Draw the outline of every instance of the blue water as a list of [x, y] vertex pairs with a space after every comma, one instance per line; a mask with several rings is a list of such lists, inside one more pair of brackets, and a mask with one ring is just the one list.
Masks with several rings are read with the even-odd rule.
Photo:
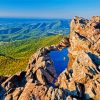
[[50, 52], [50, 56], [54, 63], [55, 69], [57, 73], [58, 77], [60, 74], [61, 73], [66, 69], [68, 63], [68, 59], [69, 60], [67, 55], [68, 53], [68, 49], [66, 48], [60, 51], [52, 51]]

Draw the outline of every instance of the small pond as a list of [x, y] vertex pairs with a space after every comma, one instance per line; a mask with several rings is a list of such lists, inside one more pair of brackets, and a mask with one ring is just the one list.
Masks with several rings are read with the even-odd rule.
[[59, 51], [52, 51], [50, 52], [50, 56], [54, 63], [55, 69], [57, 73], [58, 77], [60, 74], [61, 73], [66, 69], [68, 63], [68, 59], [69, 60], [67, 55], [68, 53], [68, 48], [64, 48], [63, 50]]

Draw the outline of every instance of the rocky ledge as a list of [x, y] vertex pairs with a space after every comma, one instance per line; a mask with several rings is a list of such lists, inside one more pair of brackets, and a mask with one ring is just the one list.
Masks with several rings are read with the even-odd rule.
[[[43, 48], [39, 49], [35, 54], [33, 54], [29, 61], [28, 65], [25, 71], [23, 71], [15, 75], [9, 77], [5, 77], [1, 79], [0, 92], [0, 100], [91, 100], [89, 99], [99, 100], [100, 92], [100, 17], [98, 16], [93, 16], [91, 20], [87, 20], [83, 18], [77, 17], [73, 18], [71, 24], [70, 36], [68, 40], [68, 38], [63, 38], [63, 39], [60, 43], [60, 44]], [[68, 52], [69, 50], [69, 60], [68, 67], [61, 73], [59, 77], [57, 77], [55, 68], [52, 60], [49, 55], [50, 51], [56, 50], [60, 50], [67, 47], [69, 47]]]

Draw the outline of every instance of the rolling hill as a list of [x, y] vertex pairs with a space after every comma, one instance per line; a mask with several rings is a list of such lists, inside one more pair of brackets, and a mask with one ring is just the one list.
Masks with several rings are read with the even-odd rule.
[[27, 65], [29, 59], [32, 54], [38, 50], [36, 49], [50, 45], [59, 43], [60, 39], [61, 41], [62, 36], [58, 36], [58, 35], [56, 36], [52, 36], [46, 37], [35, 39], [33, 38], [22, 40], [11, 42], [1, 42], [0, 45], [0, 75], [11, 75], [15, 74], [15, 73], [25, 69]]
[[69, 29], [70, 19], [13, 19], [7, 18], [9, 19], [0, 19], [0, 41], [6, 42], [18, 40], [22, 40], [27, 39], [31, 37], [32, 38], [36, 38], [40, 37], [49, 36], [60, 34], [63, 34], [68, 35], [69, 33]]

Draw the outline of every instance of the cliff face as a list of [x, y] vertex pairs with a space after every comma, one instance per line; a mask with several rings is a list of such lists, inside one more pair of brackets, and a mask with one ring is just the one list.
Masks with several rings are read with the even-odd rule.
[[77, 17], [73, 18], [72, 22], [71, 23], [70, 38], [70, 43], [71, 45], [69, 49], [69, 58], [71, 58], [69, 62], [69, 69], [72, 65], [74, 60], [75, 60], [75, 56], [77, 55], [79, 51], [83, 51], [82, 50], [86, 52], [91, 53], [99, 57], [100, 55], [100, 17], [98, 16], [95, 17], [94, 15], [91, 19], [92, 20], [88, 20], [81, 18]]
[[[100, 91], [99, 93], [100, 87], [100, 17], [96, 16], [97, 17], [93, 16], [91, 20], [87, 20], [83, 18], [76, 17], [72, 20], [71, 24], [70, 37], [69, 57], [69, 61], [67, 71], [64, 71], [59, 77], [57, 83], [61, 88], [67, 89], [71, 91], [75, 91], [76, 90], [77, 82], [78, 84], [80, 83], [84, 85], [82, 86], [78, 85], [78, 86], [84, 93], [84, 98], [87, 99], [92, 98], [98, 100], [100, 95]], [[84, 87], [84, 92], [83, 90]]]
[[[70, 34], [70, 38], [64, 38], [61, 42], [61, 43], [55, 46], [51, 46], [39, 49], [35, 54], [33, 54], [26, 69], [26, 71], [22, 71], [22, 72], [17, 74], [10, 77], [4, 81], [2, 83], [0, 87], [0, 100], [51, 100], [80, 100], [88, 100], [91, 98], [97, 100], [99, 99], [100, 93], [100, 17], [95, 17], [94, 15], [91, 20], [87, 20], [82, 18], [76, 17], [73, 20], [72, 18]], [[53, 50], [58, 50], [70, 46], [69, 49], [69, 59], [68, 68], [61, 73], [59, 77], [56, 77], [56, 71], [54, 67], [53, 62], [49, 55], [49, 52]], [[53, 81], [56, 80], [56, 82]]]
[[100, 44], [100, 39], [99, 41], [100, 37], [100, 17], [92, 17], [92, 19], [90, 20], [86, 20], [82, 18], [76, 17], [72, 20], [71, 25], [70, 36], [70, 40], [71, 46], [69, 51], [72, 55], [73, 52], [73, 55], [77, 55], [77, 52], [82, 51], [82, 50], [86, 52], [90, 52], [98, 56], [99, 56], [100, 52], [100, 48], [99, 50]]

